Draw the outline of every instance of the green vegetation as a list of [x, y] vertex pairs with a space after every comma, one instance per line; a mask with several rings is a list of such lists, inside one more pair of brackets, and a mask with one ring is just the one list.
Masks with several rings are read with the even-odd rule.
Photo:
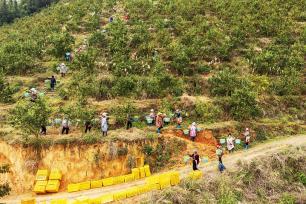
[[28, 134], [31, 135], [35, 135], [38, 137], [41, 127], [44, 126], [46, 127], [48, 124], [48, 119], [50, 114], [50, 110], [47, 105], [45, 101], [41, 98], [38, 98], [35, 102], [29, 101], [20, 101], [12, 111], [10, 116], [10, 120], [13, 126], [14, 126], [20, 129], [24, 135]]
[[[219, 121], [237, 120], [242, 121], [259, 120], [263, 118], [289, 118], [297, 121], [305, 118], [305, 109], [304, 98], [305, 86], [301, 85], [304, 80], [303, 74], [306, 36], [305, 19], [305, 2], [301, 0], [284, 2], [279, 0], [265, 1], [223, 0], [201, 1], [197, 0], [161, 1], [129, 0], [125, 1], [74, 0], [76, 1], [61, 1], [30, 16], [0, 27], [0, 66], [3, 70], [0, 76], [0, 89], [1, 103], [12, 103], [19, 101], [25, 90], [34, 87], [46, 90], [42, 85], [46, 78], [55, 75], [58, 81], [57, 65], [65, 60], [64, 56], [66, 52], [71, 52], [74, 60], [65, 62], [69, 68], [67, 76], [61, 80], [54, 93], [46, 96], [46, 101], [52, 108], [50, 115], [57, 117], [65, 114], [77, 124], [82, 124], [87, 120], [94, 120], [99, 112], [109, 111], [116, 120], [116, 127], [124, 126], [127, 114], [142, 114], [152, 108], [152, 104], [139, 104], [139, 100], [158, 99], [153, 107], [168, 114], [179, 108], [184, 110], [191, 118], [183, 121], [199, 121], [211, 123]], [[180, 97], [187, 95], [210, 99], [206, 101], [189, 103], [180, 102]], [[112, 104], [110, 108], [97, 105], [108, 100], [125, 101], [127, 97], [130, 105]], [[287, 97], [300, 98], [299, 102], [293, 104], [285, 102]], [[137, 122], [137, 127], [143, 128], [143, 124]], [[111, 16], [115, 19], [112, 23], [108, 22]], [[46, 1], [47, 6], [54, 1]], [[164, 103], [167, 99], [171, 107]], [[22, 6], [28, 1], [21, 1]]]

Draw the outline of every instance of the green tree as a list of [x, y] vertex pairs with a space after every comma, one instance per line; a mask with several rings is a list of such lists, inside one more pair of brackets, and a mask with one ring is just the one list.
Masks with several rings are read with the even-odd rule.
[[10, 83], [7, 83], [4, 77], [4, 76], [3, 72], [0, 72], [0, 102], [7, 103], [13, 102], [13, 98], [12, 97], [13, 91], [9, 84]]
[[71, 51], [71, 46], [74, 44], [75, 40], [73, 36], [72, 36], [67, 32], [63, 33], [57, 33], [52, 35], [49, 40], [51, 45], [52, 45], [51, 52], [50, 50], [51, 54], [52, 54], [57, 57], [63, 57], [65, 53]]
[[10, 121], [13, 126], [21, 130], [24, 134], [34, 135], [38, 138], [41, 127], [42, 126], [47, 126], [49, 117], [51, 112], [47, 104], [44, 99], [40, 98], [39, 98], [34, 102], [33, 102], [25, 100], [18, 102], [14, 109], [10, 112]]
[[272, 84], [272, 88], [276, 94], [281, 95], [281, 96], [286, 95], [295, 94], [299, 92], [300, 86], [302, 83], [301, 78], [301, 74], [297, 71], [294, 69], [286, 69], [282, 74], [281, 76], [274, 80], [274, 81]]
[[234, 119], [241, 121], [259, 116], [260, 112], [260, 110], [256, 100], [256, 93], [248, 88], [244, 87], [240, 89], [236, 89], [231, 96], [230, 99], [229, 103], [230, 107], [230, 112]]
[[233, 92], [234, 90], [240, 86], [241, 82], [241, 81], [238, 77], [237, 73], [231, 69], [230, 68], [226, 68], [220, 71], [212, 77], [208, 81], [211, 87], [211, 93], [216, 96], [230, 96]]

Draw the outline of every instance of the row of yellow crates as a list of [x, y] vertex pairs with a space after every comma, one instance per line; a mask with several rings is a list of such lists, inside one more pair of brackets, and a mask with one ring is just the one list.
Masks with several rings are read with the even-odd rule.
[[[146, 184], [140, 185], [123, 190], [116, 192], [112, 194], [107, 194], [91, 199], [83, 196], [76, 199], [72, 201], [68, 201], [68, 199], [60, 199], [52, 200], [49, 204], [102, 204], [121, 200], [132, 197], [149, 192], [155, 190], [161, 190], [169, 187], [174, 186], [179, 184], [181, 179], [179, 172], [175, 171], [170, 171], [172, 172], [168, 172], [152, 176], [146, 178]], [[188, 177], [195, 180], [200, 179], [203, 175], [203, 171], [194, 171], [190, 172]], [[35, 199], [29, 199], [27, 200], [23, 200], [20, 204], [36, 204]], [[46, 204], [46, 202], [42, 202], [41, 204]]]
[[138, 168], [136, 168], [132, 169], [132, 173], [131, 174], [114, 177], [105, 178], [105, 179], [96, 180], [88, 181], [72, 184], [68, 184], [67, 191], [70, 192], [74, 192], [92, 189], [93, 188], [99, 188], [114, 185], [133, 181], [142, 178], [147, 177], [151, 175], [151, 173], [149, 165], [145, 165], [145, 166]]

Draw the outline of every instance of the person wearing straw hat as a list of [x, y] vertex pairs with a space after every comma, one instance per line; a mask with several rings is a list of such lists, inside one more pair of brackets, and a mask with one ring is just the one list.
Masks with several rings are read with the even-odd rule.
[[31, 88], [29, 92], [30, 92], [31, 99], [32, 103], [33, 101], [34, 103], [37, 98], [38, 93], [37, 89], [33, 87], [34, 88]]
[[197, 152], [195, 149], [194, 152], [192, 155], [188, 155], [192, 158], [193, 168], [194, 171], [199, 170], [198, 167], [198, 166], [200, 162], [200, 157]]
[[65, 116], [62, 121], [62, 134], [67, 133], [65, 134], [69, 134], [69, 129], [70, 131], [69, 125], [69, 121], [67, 116]]
[[249, 148], [250, 138], [251, 137], [250, 134], [249, 128], [246, 128], [245, 132], [243, 133], [245, 140], [245, 149], [247, 150]]
[[59, 66], [59, 70], [62, 77], [66, 77], [65, 76], [68, 70], [67, 66], [63, 63], [62, 62]]
[[182, 115], [180, 110], [178, 108], [175, 113], [176, 120], [177, 124], [177, 128], [181, 128], [182, 119]]
[[221, 174], [225, 169], [226, 169], [222, 161], [223, 152], [222, 147], [219, 143], [217, 146], [216, 153], [216, 154], [218, 158], [219, 164], [218, 163], [218, 168]]
[[152, 120], [152, 124], [155, 124], [156, 116], [155, 111], [154, 113], [154, 109], [151, 109], [150, 112], [149, 116]]
[[219, 144], [217, 145], [216, 154], [220, 163], [223, 163], [222, 160], [223, 153], [222, 146]]
[[162, 127], [163, 129], [163, 121], [164, 115], [160, 112], [159, 112], [156, 117], [156, 121], [157, 133], [160, 134], [161, 132]]
[[195, 139], [196, 135], [197, 137], [197, 127], [195, 122], [194, 121], [191, 125], [189, 132], [190, 136], [190, 138], [194, 143]]
[[235, 150], [234, 149], [235, 145], [234, 147], [235, 138], [231, 135], [230, 131], [228, 135], [226, 142], [227, 140], [227, 148], [230, 154], [231, 153]]
[[108, 128], [107, 113], [104, 112], [102, 115], [101, 120], [101, 124], [102, 136], [107, 136]]

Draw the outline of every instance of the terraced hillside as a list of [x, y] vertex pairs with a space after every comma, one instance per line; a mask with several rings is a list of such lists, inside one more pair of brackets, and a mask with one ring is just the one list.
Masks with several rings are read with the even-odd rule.
[[[186, 129], [193, 121], [197, 122], [199, 127], [212, 132], [214, 138], [223, 138], [230, 130], [237, 138], [245, 127], [249, 127], [258, 142], [275, 136], [292, 134], [305, 133], [305, 103], [306, 5], [304, 0], [272, 0], [268, 2], [263, 0], [212, 0], [208, 1], [196, 0], [168, 0], [164, 1], [152, 0], [63, 0], [31, 16], [20, 18], [13, 23], [0, 27], [0, 139], [8, 144], [21, 145], [34, 148], [38, 156], [34, 160], [39, 163], [42, 149], [55, 145], [79, 145], [118, 141], [123, 148], [130, 142], [141, 141], [137, 154], [146, 154], [150, 149], [144, 147], [145, 141], [158, 140], [155, 127], [146, 125], [145, 116], [153, 109], [172, 117], [176, 109], [182, 110], [183, 116], [182, 130]], [[103, 112], [108, 112], [110, 117], [110, 134], [106, 137], [101, 137], [99, 115]], [[71, 133], [67, 136], [60, 135], [59, 119], [68, 117], [71, 122]], [[179, 156], [164, 152], [165, 158], [152, 157], [157, 171], [164, 167], [160, 164], [172, 157]], [[27, 92], [32, 88], [36, 88], [40, 93], [35, 103], [31, 102]], [[128, 114], [135, 118], [134, 129], [125, 131], [126, 119]], [[64, 62], [68, 68], [68, 73], [64, 77], [60, 75], [57, 66]], [[91, 133], [84, 134], [84, 125], [85, 121], [91, 121], [94, 127]], [[53, 74], [57, 81], [55, 91], [50, 90], [49, 79]], [[172, 134], [176, 125], [172, 121], [164, 128]], [[47, 127], [47, 136], [40, 136], [39, 132], [42, 125]], [[64, 56], [68, 52], [72, 54], [72, 60], [67, 61]], [[188, 145], [184, 152], [193, 150], [194, 146]], [[157, 150], [164, 150], [159, 146], [153, 147]]]

